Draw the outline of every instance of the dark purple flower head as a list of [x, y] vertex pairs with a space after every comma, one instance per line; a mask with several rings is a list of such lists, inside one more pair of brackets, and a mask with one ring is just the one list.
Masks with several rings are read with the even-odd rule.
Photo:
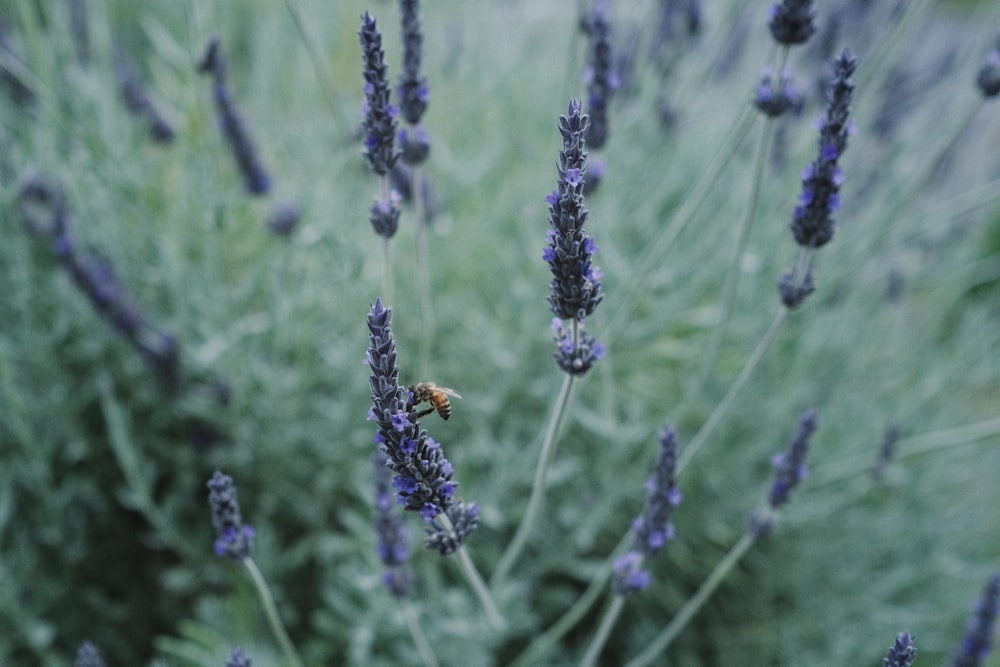
[[232, 652], [230, 658], [225, 662], [225, 667], [251, 667], [252, 664], [250, 659], [243, 648], [235, 648]]
[[228, 85], [225, 61], [222, 55], [219, 40], [215, 37], [209, 44], [199, 66], [199, 71], [211, 75], [213, 83], [213, 94], [220, 123], [225, 140], [229, 143], [248, 192], [253, 195], [262, 195], [268, 193], [271, 187], [271, 180], [259, 157], [245, 122], [232, 98]]
[[273, 234], [280, 237], [287, 237], [291, 235], [296, 228], [301, 217], [301, 210], [297, 205], [289, 202], [279, 202], [272, 209], [265, 224], [266, 228]]
[[466, 503], [458, 498], [446, 511], [450, 526], [444, 524], [439, 516], [431, 517], [425, 527], [425, 546], [430, 549], [436, 550], [442, 555], [449, 555], [462, 546], [467, 538], [478, 526], [479, 507], [474, 503]]
[[[379, 298], [371, 307], [368, 317], [369, 339], [370, 343], [366, 357], [371, 373], [369, 378], [372, 402], [371, 414], [378, 426], [377, 442], [380, 449], [386, 456], [386, 466], [395, 474], [391, 485], [397, 492], [397, 502], [407, 510], [420, 512], [426, 521], [431, 522], [442, 512], [450, 513], [452, 505], [465, 506], [454, 496], [457, 485], [452, 478], [454, 468], [444, 456], [442, 448], [420, 426], [414, 406], [412, 393], [400, 385], [395, 343], [391, 328], [391, 309], [384, 306]], [[468, 528], [467, 532], [456, 532], [462, 540], [473, 528]]]
[[660, 446], [652, 476], [647, 481], [645, 486], [647, 493], [645, 508], [642, 515], [634, 520], [632, 527], [635, 537], [631, 550], [615, 561], [614, 570], [613, 589], [621, 595], [629, 595], [639, 591], [649, 583], [651, 576], [641, 568], [643, 563], [657, 553], [675, 534], [670, 518], [682, 499], [676, 484], [677, 442], [675, 430], [667, 425], [661, 433]]
[[369, 210], [369, 219], [375, 232], [386, 239], [393, 237], [398, 229], [401, 211], [398, 205], [401, 198], [398, 192], [392, 190], [388, 200], [376, 199]]
[[250, 556], [254, 531], [251, 526], [243, 524], [236, 489], [231, 478], [217, 470], [207, 484], [210, 491], [209, 498], [213, 524], [217, 537], [214, 547], [216, 555], [227, 557], [234, 560], [241, 560]]
[[883, 661], [883, 667], [910, 667], [914, 661], [917, 654], [917, 651], [914, 645], [914, 637], [908, 632], [902, 632], [897, 635], [894, 645], [889, 650], [887, 655]]
[[977, 76], [977, 83], [983, 95], [988, 98], [997, 96], [1000, 92], [1000, 35], [998, 35], [995, 48], [989, 53]]
[[786, 70], [777, 82], [772, 70], [768, 65], [763, 72], [753, 102], [756, 108], [769, 117], [777, 117], [789, 110], [801, 111], [804, 101], [804, 96], [794, 85], [790, 72]]
[[115, 69], [122, 95], [127, 107], [134, 115], [145, 118], [149, 125], [150, 134], [153, 140], [159, 143], [171, 143], [175, 137], [174, 131], [162, 116], [150, 98], [135, 68], [128, 59], [122, 47], [115, 48], [114, 57]]
[[770, 534], [773, 527], [775, 512], [788, 501], [792, 490], [804, 479], [808, 476], [808, 468], [805, 462], [810, 439], [817, 428], [818, 417], [815, 409], [810, 408], [801, 415], [797, 429], [785, 450], [772, 457], [771, 463], [775, 470], [775, 478], [768, 495], [766, 510], [752, 513], [748, 521], [748, 531], [756, 537], [764, 537]]
[[401, 150], [402, 159], [405, 164], [412, 166], [420, 164], [426, 160], [430, 152], [430, 143], [428, 134], [422, 126], [418, 125], [409, 130], [405, 129], [401, 129], [398, 134], [398, 139]]
[[782, 273], [778, 282], [778, 291], [782, 302], [788, 309], [793, 310], [801, 306], [809, 295], [815, 291], [815, 286], [812, 267], [808, 267], [804, 276], [796, 278], [794, 269], [789, 269]]
[[412, 574], [407, 563], [409, 558], [408, 546], [409, 530], [403, 525], [402, 516], [397, 510], [390, 496], [391, 471], [386, 467], [386, 456], [379, 448], [374, 455], [375, 483], [375, 525], [377, 553], [385, 568], [383, 579], [389, 589], [396, 598], [405, 598], [412, 588]]
[[814, 17], [815, 13], [812, 7], [812, 0], [784, 0], [779, 4], [772, 5], [769, 12], [769, 28], [773, 37], [778, 43], [789, 46], [806, 42], [815, 31]]
[[590, 51], [588, 59], [589, 63], [586, 78], [588, 86], [588, 97], [587, 112], [590, 118], [590, 126], [586, 138], [587, 144], [593, 149], [599, 149], [605, 144], [608, 134], [608, 108], [612, 94], [618, 86], [618, 79], [613, 70], [613, 61], [611, 43], [611, 33], [606, 2], [598, 1], [592, 11], [583, 18], [586, 33], [589, 37]]
[[848, 134], [852, 130], [849, 121], [850, 107], [854, 86], [850, 78], [857, 67], [857, 60], [846, 50], [833, 62], [834, 78], [829, 92], [827, 113], [820, 124], [819, 154], [816, 160], [802, 172], [802, 189], [799, 206], [795, 209], [790, 227], [798, 244], [805, 247], [818, 248], [826, 244], [833, 236], [834, 228], [832, 214], [839, 206], [839, 189], [844, 179], [837, 164], [847, 145]]
[[384, 52], [382, 46], [382, 38], [374, 18], [367, 11], [361, 16], [360, 42], [363, 53], [364, 67], [365, 119], [364, 123], [365, 139], [365, 154], [371, 168], [376, 174], [384, 176], [389, 173], [396, 162], [399, 154], [394, 145], [395, 140], [398, 109], [390, 104], [390, 93], [387, 67], [384, 62]]
[[882, 443], [876, 461], [871, 470], [872, 474], [876, 481], [881, 481], [884, 475], [885, 468], [891, 463], [895, 456], [896, 449], [900, 435], [900, 429], [898, 424], [892, 423], [885, 430]]
[[402, 23], [403, 57], [403, 71], [397, 91], [401, 112], [409, 124], [414, 125], [419, 123], [427, 107], [429, 100], [429, 88], [425, 79], [420, 74], [423, 40], [419, 16], [420, 0], [400, 0]]
[[585, 207], [583, 194], [587, 157], [584, 151], [585, 136], [589, 125], [589, 118], [581, 112], [580, 101], [572, 100], [567, 116], [560, 116], [560, 131], [563, 140], [558, 169], [559, 177], [557, 190], [545, 199], [550, 204], [549, 221], [551, 226], [548, 236], [550, 251], [546, 253], [553, 277], [550, 283], [549, 303], [554, 314], [563, 320], [574, 319], [581, 321], [592, 313], [602, 299], [601, 284], [588, 269], [591, 265], [593, 244], [588, 242], [583, 229], [589, 214]]
[[991, 650], [994, 636], [997, 617], [1000, 612], [1000, 572], [990, 577], [983, 592], [982, 597], [977, 601], [972, 614], [968, 620], [966, 632], [951, 662], [951, 667], [977, 667], [981, 665]]
[[588, 335], [582, 321], [576, 323], [574, 339], [573, 328], [565, 329], [562, 322], [558, 317], [553, 319], [552, 328], [555, 333], [554, 340], [556, 348], [554, 356], [560, 368], [565, 372], [571, 375], [583, 375], [592, 367], [595, 362], [603, 357], [606, 351], [603, 343]]
[[73, 663], [73, 667], [105, 667], [105, 663], [98, 649], [93, 643], [87, 641], [80, 645]]

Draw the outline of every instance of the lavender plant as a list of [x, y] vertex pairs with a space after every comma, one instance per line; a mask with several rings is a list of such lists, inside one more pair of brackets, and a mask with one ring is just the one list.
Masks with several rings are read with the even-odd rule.
[[977, 667], [982, 664], [991, 650], [996, 629], [996, 621], [1000, 611], [1000, 574], [995, 574], [988, 580], [981, 597], [977, 602], [973, 612], [968, 621], [966, 633], [954, 654], [951, 663], [952, 667]]
[[96, 646], [88, 641], [80, 645], [73, 663], [73, 667], [105, 667], [106, 664]]
[[115, 51], [114, 64], [120, 87], [122, 96], [127, 108], [136, 116], [144, 119], [148, 124], [151, 138], [158, 143], [171, 143], [175, 138], [175, 132], [151, 100], [145, 86], [141, 80], [135, 67], [129, 60], [123, 47], [119, 46]]
[[246, 189], [252, 195], [265, 195], [271, 190], [271, 179], [260, 158], [246, 123], [233, 98], [228, 85], [226, 64], [218, 38], [212, 38], [198, 66], [200, 72], [211, 76], [213, 94], [220, 125], [224, 138], [230, 146], [233, 156], [242, 175]]
[[917, 655], [917, 651], [914, 645], [914, 639], [909, 632], [902, 632], [897, 635], [894, 645], [890, 647], [889, 651], [883, 661], [883, 667], [910, 667], [913, 663]]
[[251, 667], [252, 662], [243, 648], [235, 648], [230, 657], [225, 664], [226, 667]]

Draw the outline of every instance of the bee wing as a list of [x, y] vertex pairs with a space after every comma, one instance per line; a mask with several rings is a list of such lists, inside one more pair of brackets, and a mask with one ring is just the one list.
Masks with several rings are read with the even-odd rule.
[[436, 390], [453, 397], [458, 398], [462, 398], [461, 394], [450, 388], [437, 386]]

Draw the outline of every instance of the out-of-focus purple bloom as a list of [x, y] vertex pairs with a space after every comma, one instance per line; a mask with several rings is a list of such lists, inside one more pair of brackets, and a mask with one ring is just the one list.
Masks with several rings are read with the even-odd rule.
[[1000, 34], [996, 39], [996, 46], [988, 55], [977, 76], [977, 84], [984, 96], [988, 98], [997, 96], [1000, 92]]
[[764, 69], [753, 102], [755, 107], [769, 117], [773, 118], [781, 115], [790, 110], [800, 111], [804, 103], [804, 97], [794, 84], [791, 74], [788, 70], [784, 71], [780, 79], [776, 81], [772, 70], [769, 66]]
[[372, 171], [381, 176], [387, 175], [398, 159], [399, 153], [395, 147], [396, 127], [399, 110], [390, 103], [390, 93], [387, 67], [384, 62], [384, 52], [382, 46], [382, 37], [374, 17], [366, 11], [361, 18], [361, 27], [359, 34], [364, 64], [363, 74], [365, 82], [364, 88], [365, 100], [364, 109], [365, 153]]
[[894, 459], [897, 445], [900, 435], [900, 429], [898, 424], [894, 423], [888, 426], [885, 431], [877, 459], [871, 470], [872, 474], [876, 481], [881, 481], [884, 475], [886, 466]]
[[775, 470], [775, 478], [768, 495], [766, 511], [752, 514], [749, 521], [749, 531], [757, 537], [763, 537], [769, 534], [773, 526], [774, 512], [788, 502], [792, 490], [804, 479], [808, 476], [808, 468], [805, 462], [810, 440], [818, 425], [818, 416], [815, 409], [810, 408], [801, 415], [797, 429], [785, 451], [772, 456], [771, 463]]
[[392, 237], [397, 232], [401, 212], [398, 206], [401, 196], [395, 191], [391, 191], [388, 200], [376, 199], [369, 210], [369, 219], [376, 234], [387, 239]]
[[593, 10], [586, 15], [583, 20], [585, 31], [589, 37], [590, 43], [589, 65], [585, 76], [588, 87], [588, 97], [587, 112], [590, 118], [590, 125], [586, 138], [587, 144], [593, 149], [600, 149], [605, 143], [609, 133], [608, 108], [612, 94], [619, 86], [618, 76], [613, 70], [613, 63], [611, 43], [611, 31], [608, 19], [608, 9], [605, 0], [598, 0]]
[[223, 135], [230, 146], [244, 181], [245, 186], [251, 195], [263, 195], [269, 192], [271, 185], [271, 180], [259, 157], [248, 128], [230, 92], [227, 79], [226, 63], [222, 55], [219, 39], [214, 38], [209, 44], [199, 66], [199, 71], [211, 75], [213, 84], [213, 95]]
[[175, 137], [175, 133], [160, 113], [149, 97], [136, 69], [128, 59], [120, 46], [115, 49], [114, 59], [115, 69], [122, 95], [127, 108], [135, 115], [145, 119], [149, 125], [150, 136], [158, 143], [171, 143]]
[[250, 659], [243, 648], [235, 648], [230, 657], [225, 664], [225, 667], [251, 667], [252, 664]]
[[971, 615], [968, 620], [966, 632], [952, 659], [951, 667], [979, 667], [983, 662], [991, 650], [994, 636], [997, 617], [1000, 612], [1000, 572], [990, 577], [981, 597], [977, 602]]
[[426, 78], [421, 76], [420, 69], [421, 65], [423, 36], [421, 30], [419, 15], [420, 4], [419, 0], [400, 0], [402, 24], [403, 58], [403, 70], [397, 90], [397, 94], [402, 114], [409, 124], [417, 127], [417, 132], [411, 135], [401, 131], [399, 136], [403, 162], [412, 166], [422, 163], [429, 156], [430, 144], [426, 132], [418, 125], [429, 103], [430, 91]]
[[74, 660], [73, 667], [105, 667], [105, 663], [98, 649], [93, 643], [87, 641], [79, 646], [76, 656]]
[[813, 4], [812, 0], [784, 0], [779, 4], [775, 4], [770, 7], [768, 25], [773, 37], [778, 43], [788, 46], [805, 43], [815, 31]]
[[660, 435], [660, 446], [652, 476], [647, 481], [645, 486], [647, 494], [645, 507], [642, 515], [634, 520], [632, 526], [635, 538], [631, 549], [616, 560], [614, 566], [613, 588], [619, 595], [631, 595], [645, 588], [651, 581], [651, 574], [642, 569], [645, 561], [655, 555], [675, 534], [670, 520], [674, 510], [680, 503], [682, 496], [676, 484], [676, 468], [678, 448], [675, 430], [667, 425]]
[[889, 650], [883, 661], [883, 667], [910, 667], [915, 659], [917, 651], [914, 645], [914, 637], [908, 632], [902, 632], [897, 635], [894, 645]]
[[268, 216], [265, 225], [268, 230], [276, 236], [283, 237], [288, 237], [293, 233], [297, 226], [301, 217], [301, 209], [295, 204], [287, 202], [278, 202], [272, 209]]
[[215, 555], [227, 557], [234, 560], [241, 560], [250, 556], [255, 532], [251, 526], [243, 524], [236, 489], [232, 478], [216, 470], [207, 484], [213, 525], [215, 529], [217, 538], [214, 545]]
[[408, 565], [409, 555], [408, 547], [409, 531], [403, 524], [402, 516], [396, 509], [390, 495], [391, 472], [386, 466], [386, 457], [383, 451], [377, 449], [373, 458], [375, 474], [375, 520], [376, 548], [380, 559], [385, 567], [383, 581], [396, 598], [405, 598], [412, 588], [412, 573]]

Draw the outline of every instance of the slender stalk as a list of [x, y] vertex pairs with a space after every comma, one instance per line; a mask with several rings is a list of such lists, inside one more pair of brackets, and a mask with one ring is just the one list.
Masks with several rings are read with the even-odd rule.
[[735, 122], [733, 128], [715, 154], [691, 192], [676, 211], [659, 236], [651, 243], [636, 264], [638, 268], [632, 275], [632, 285], [619, 301], [619, 306], [598, 337], [607, 340], [615, 339], [614, 332], [623, 333], [622, 323], [628, 320], [633, 313], [636, 299], [642, 290], [648, 289], [650, 273], [662, 262], [662, 256], [692, 219], [717, 181], [751, 126], [754, 119], [754, 109], [748, 105]]
[[420, 625], [416, 608], [408, 598], [400, 600], [402, 615], [412, 638], [422, 663], [426, 667], [438, 667], [439, 663]]
[[625, 667], [643, 667], [653, 663], [672, 642], [701, 609], [734, 567], [754, 543], [756, 538], [748, 532], [737, 542], [716, 566], [694, 595], [686, 601], [670, 622], [640, 654], [625, 664]]
[[436, 339], [435, 332], [436, 322], [433, 306], [428, 256], [427, 227], [425, 223], [425, 211], [426, 203], [423, 197], [423, 191], [421, 177], [421, 170], [418, 165], [414, 165], [411, 170], [411, 191], [414, 203], [415, 221], [415, 235], [416, 269], [421, 306], [423, 331], [421, 337], [421, 348], [420, 367], [423, 375], [428, 372], [431, 342]]
[[616, 594], [605, 613], [597, 630], [585, 654], [580, 663], [580, 667], [591, 667], [596, 664], [602, 650], [624, 607], [625, 596]]
[[272, 631], [290, 664], [296, 667], [303, 667], [302, 661], [290, 640], [278, 613], [273, 597], [262, 574], [251, 557], [247, 556], [242, 561], [253, 581], [256, 588], [269, 624]]
[[389, 238], [383, 238], [383, 285], [382, 292], [385, 303], [392, 303], [393, 291], [393, 275], [391, 261], [391, 247]]
[[464, 546], [459, 548], [456, 554], [458, 558], [463, 574], [479, 599], [489, 622], [494, 630], [501, 631], [506, 628], [506, 623], [499, 611], [488, 588], [468, 554]]
[[782, 307], [769, 328], [727, 392], [701, 428], [683, 450], [678, 458], [677, 473], [681, 473], [728, 411], [736, 397], [749, 380], [766, 352], [774, 342], [788, 314], [788, 310]]
[[525, 513], [515, 535], [502, 556], [491, 578], [491, 583], [494, 589], [505, 578], [519, 556], [533, 527], [544, 500], [545, 480], [549, 465], [556, 451], [556, 438], [566, 414], [575, 377], [565, 373], [562, 386], [555, 403], [545, 436], [535, 474], [531, 493]]
[[714, 327], [698, 373], [694, 382], [687, 392], [684, 403], [679, 410], [679, 414], [685, 414], [704, 386], [715, 365], [721, 345], [729, 326], [733, 312], [741, 274], [740, 264], [743, 257], [756, 211], [766, 159], [767, 150], [774, 124], [769, 118], [762, 128], [758, 144], [755, 150], [751, 171], [751, 184], [747, 204], [744, 208], [737, 230], [737, 240], [729, 266], [724, 284], [721, 301], [722, 309], [718, 324]]
[[551, 653], [557, 641], [572, 629], [590, 610], [604, 591], [612, 572], [612, 566], [615, 559], [626, 547], [632, 538], [631, 532], [626, 532], [614, 549], [611, 555], [591, 580], [584, 592], [563, 615], [560, 619], [547, 630], [534, 638], [525, 650], [511, 663], [509, 667], [526, 667], [543, 663], [542, 659]]
[[308, 32], [302, 12], [297, 0], [285, 0], [286, 7], [306, 48], [312, 66], [326, 102], [333, 115], [337, 115], [339, 111], [330, 91], [330, 83], [332, 79], [325, 67], [323, 58], [315, 41]]

